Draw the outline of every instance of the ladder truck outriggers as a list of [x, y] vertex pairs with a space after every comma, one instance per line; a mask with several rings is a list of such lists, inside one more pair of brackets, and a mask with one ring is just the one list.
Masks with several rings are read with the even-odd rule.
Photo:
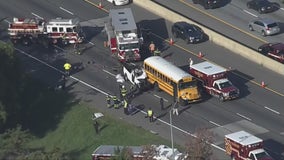
[[105, 22], [105, 29], [107, 36], [108, 39], [106, 43], [110, 48], [112, 54], [115, 54], [121, 62], [138, 61], [141, 59], [140, 50], [141, 44], [141, 40], [138, 35], [137, 26], [130, 8], [124, 8], [122, 9], [111, 9], [109, 12], [109, 18], [107, 22], [106, 24]]
[[83, 39], [83, 34], [80, 26], [80, 22], [78, 18], [70, 19], [61, 19], [63, 18], [50, 19], [49, 21], [39, 18], [13, 18], [13, 22], [9, 24], [8, 33], [12, 42], [16, 43], [20, 41], [24, 44], [27, 45], [33, 42], [40, 42], [46, 44], [56, 44], [58, 43], [67, 44], [82, 43]]

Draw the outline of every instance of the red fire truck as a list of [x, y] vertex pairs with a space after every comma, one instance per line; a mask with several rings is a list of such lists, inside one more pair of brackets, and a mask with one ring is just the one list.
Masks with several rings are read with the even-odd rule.
[[130, 8], [124, 8], [122, 9], [111, 9], [109, 12], [109, 17], [108, 21], [105, 25], [105, 30], [107, 34], [108, 39], [107, 41], [107, 45], [109, 45], [111, 52], [116, 55], [121, 62], [132, 61], [137, 61], [141, 59], [140, 52], [141, 40], [138, 36], [137, 26], [134, 19], [132, 12]]
[[271, 156], [263, 149], [263, 140], [247, 132], [243, 131], [239, 131], [239, 132], [232, 133], [227, 135], [225, 135], [225, 145], [226, 153], [231, 156], [232, 160], [273, 160]]
[[83, 40], [82, 31], [79, 22], [80, 22], [78, 18], [72, 19], [64, 19], [60, 18], [52, 19], [48, 21], [43, 20], [45, 19], [33, 18], [13, 18], [13, 22], [9, 24], [8, 31], [10, 38], [13, 43], [17, 43], [18, 41], [22, 41], [25, 45], [29, 44], [32, 42], [41, 41], [39, 42], [46, 41], [51, 43], [55, 43], [62, 42], [63, 44], [74, 43], [81, 43]]
[[201, 81], [204, 88], [205, 88], [206, 92], [213, 96], [217, 97], [222, 101], [239, 97], [239, 89], [238, 89], [228, 80], [227, 76], [227, 72], [225, 68], [221, 67], [209, 62], [208, 63], [207, 61], [196, 64], [190, 66], [190, 74], [191, 74], [196, 77]]

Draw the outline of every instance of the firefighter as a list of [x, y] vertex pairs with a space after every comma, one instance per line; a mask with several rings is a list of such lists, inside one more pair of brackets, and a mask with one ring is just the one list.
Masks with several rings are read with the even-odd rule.
[[164, 100], [161, 96], [160, 100], [160, 104], [161, 110], [164, 110]]
[[70, 63], [66, 62], [63, 67], [64, 67], [65, 73], [68, 77], [70, 75], [70, 71], [72, 66]]
[[119, 107], [119, 101], [116, 96], [114, 96], [112, 97], [113, 101], [115, 110], [116, 109], [120, 108]]
[[107, 107], [110, 108], [111, 106], [111, 96], [109, 95], [106, 96]]
[[150, 107], [147, 112], [147, 117], [149, 117], [150, 124], [152, 121], [153, 123], [153, 110], [150, 108], [152, 107]]
[[124, 99], [124, 114], [128, 115], [128, 103], [126, 99]]
[[149, 46], [149, 50], [151, 54], [152, 52], [152, 55], [155, 50], [155, 45], [152, 40]]
[[81, 52], [79, 46], [79, 42], [77, 40], [74, 44], [74, 49], [76, 54], [81, 55]]
[[125, 99], [127, 94], [127, 91], [124, 85], [122, 85], [121, 89], [120, 93], [121, 92], [122, 99]]
[[161, 51], [157, 48], [154, 52], [154, 56], [160, 56], [161, 55]]

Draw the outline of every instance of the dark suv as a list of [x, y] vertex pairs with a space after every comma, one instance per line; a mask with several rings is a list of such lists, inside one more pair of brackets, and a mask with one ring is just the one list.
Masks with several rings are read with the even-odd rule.
[[188, 43], [197, 43], [203, 41], [205, 37], [205, 34], [202, 29], [195, 25], [187, 23], [188, 22], [178, 22], [174, 23], [171, 30], [174, 37], [176, 38], [180, 38], [184, 40]]
[[258, 50], [259, 52], [276, 60], [283, 63], [284, 61], [284, 44], [282, 43], [267, 43], [262, 45], [258, 48]]
[[252, 0], [248, 2], [247, 1], [247, 6], [249, 9], [253, 9], [257, 11], [261, 14], [262, 13], [272, 12], [274, 10], [274, 6], [273, 3], [272, 3], [267, 0]]
[[194, 5], [195, 4], [199, 4], [203, 6], [205, 10], [206, 9], [211, 9], [215, 8], [220, 7], [220, 0], [193, 0]]

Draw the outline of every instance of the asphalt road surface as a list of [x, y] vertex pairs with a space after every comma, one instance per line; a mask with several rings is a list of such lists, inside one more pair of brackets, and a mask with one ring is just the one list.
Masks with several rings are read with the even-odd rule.
[[[209, 27], [234, 39], [255, 49], [264, 43], [269, 42], [282, 42], [284, 35], [284, 13], [283, 4], [276, 0], [271, 1], [275, 3], [275, 11], [265, 14], [259, 14], [257, 11], [247, 8], [246, 4], [249, 0], [226, 0], [222, 1], [221, 7], [216, 9], [206, 10], [200, 5], [195, 4], [190, 0], [177, 0], [173, 1], [169, 0], [154, 0], [159, 3], [160, 3], [193, 19], [199, 22], [204, 25]], [[281, 30], [279, 34], [271, 36], [264, 37], [259, 34], [261, 33], [253, 32], [249, 31], [248, 26], [248, 22], [259, 18], [269, 18], [274, 20], [279, 23]]]
[[[284, 133], [284, 123], [283, 110], [284, 94], [283, 77], [234, 54], [227, 50], [215, 45], [208, 41], [200, 44], [188, 45], [178, 39], [173, 47], [163, 40], [170, 37], [169, 29], [171, 24], [161, 17], [152, 14], [132, 4], [128, 6], [132, 8], [136, 20], [139, 25], [145, 28], [150, 28], [152, 32], [151, 38], [163, 52], [162, 54], [165, 58], [186, 70], [188, 65], [186, 60], [191, 56], [195, 63], [205, 60], [209, 60], [227, 68], [231, 67], [233, 70], [229, 77], [235, 85], [241, 90], [241, 97], [237, 100], [221, 103], [217, 99], [209, 97], [202, 103], [190, 105], [184, 108], [180, 108], [181, 112], [180, 116], [173, 116], [174, 132], [174, 139], [176, 143], [184, 144], [186, 135], [195, 132], [196, 128], [203, 127], [208, 127], [216, 135], [214, 144], [223, 148], [223, 142], [224, 134], [230, 133], [239, 130], [245, 130], [262, 138], [265, 140], [265, 147], [279, 160], [283, 151]], [[73, 92], [86, 102], [90, 103], [101, 109], [105, 108], [104, 94], [118, 94], [118, 87], [115, 76], [119, 73], [120, 65], [113, 56], [111, 56], [108, 49], [103, 47], [103, 42], [106, 37], [104, 33], [102, 33], [104, 20], [107, 15], [107, 10], [114, 7], [111, 4], [105, 3], [103, 11], [95, 6], [99, 1], [87, 1], [66, 0], [58, 1], [54, 0], [44, 1], [29, 0], [19, 1], [13, 0], [8, 2], [1, 1], [0, 14], [4, 17], [8, 17], [7, 22], [12, 21], [12, 17], [25, 17], [36, 16], [48, 19], [58, 17], [68, 18], [79, 17], [82, 21], [83, 30], [87, 33], [87, 41], [84, 45], [85, 50], [82, 55], [75, 55], [72, 46], [63, 48], [57, 47], [47, 49], [36, 45], [28, 47], [20, 45], [16, 46], [19, 55], [26, 53], [39, 59], [58, 69], [57, 71], [40, 63], [35, 62], [32, 58], [23, 58], [24, 62], [31, 68], [30, 72], [35, 72], [38, 77], [44, 77], [45, 80], [52, 85], [59, 79], [60, 75], [59, 71], [66, 60], [70, 61], [77, 69], [73, 71], [72, 76], [69, 80]], [[160, 112], [159, 101], [159, 97], [166, 99], [166, 106], [171, 106], [173, 98], [162, 92], [157, 92], [150, 90], [134, 98], [134, 104], [146, 107], [151, 106], [156, 114], [161, 120], [149, 125], [142, 114], [137, 114], [131, 117], [124, 117], [112, 110], [106, 110], [110, 113], [157, 133], [164, 137], [169, 138], [169, 126], [165, 123], [169, 122], [169, 109]], [[227, 158], [222, 150], [217, 150], [215, 155], [216, 159], [225, 159]], [[205, 55], [203, 59], [196, 58], [196, 54], [201, 51]], [[262, 80], [267, 84], [267, 88], [263, 88], [258, 85]], [[4, 33], [1, 33], [1, 39], [6, 41], [8, 36]], [[7, 28], [7, 23], [3, 22], [0, 24]], [[192, 11], [191, 15], [196, 15]]]

